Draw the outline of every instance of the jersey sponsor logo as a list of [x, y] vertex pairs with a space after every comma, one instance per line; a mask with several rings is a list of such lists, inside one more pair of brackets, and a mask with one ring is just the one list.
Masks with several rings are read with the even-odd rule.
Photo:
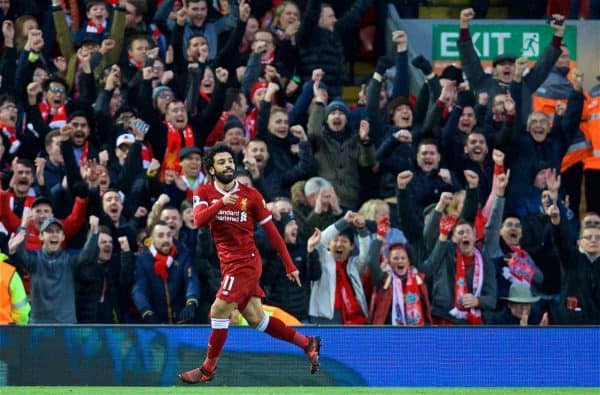
[[229, 209], [225, 210], [221, 210], [216, 214], [216, 219], [223, 222], [244, 222], [248, 221], [247, 212], [244, 211], [242, 212], [238, 210], [232, 210]]

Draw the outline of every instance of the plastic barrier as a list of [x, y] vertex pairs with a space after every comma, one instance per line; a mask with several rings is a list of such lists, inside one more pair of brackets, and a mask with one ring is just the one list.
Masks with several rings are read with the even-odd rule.
[[[221, 359], [217, 377], [210, 385], [245, 386], [325, 385], [336, 386], [600, 386], [600, 328], [463, 328], [323, 327], [301, 327], [304, 333], [323, 336], [322, 370], [312, 377], [308, 371], [308, 362], [300, 349], [248, 328], [232, 328]], [[177, 372], [197, 366], [203, 359], [210, 328], [206, 327], [65, 326], [0, 327], [0, 385], [175, 385]]]

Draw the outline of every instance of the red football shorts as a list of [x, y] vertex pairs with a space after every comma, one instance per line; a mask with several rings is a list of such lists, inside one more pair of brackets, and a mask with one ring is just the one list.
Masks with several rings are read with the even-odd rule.
[[235, 264], [222, 265], [222, 277], [221, 286], [218, 291], [216, 297], [229, 303], [237, 303], [239, 312], [243, 312], [252, 297], [264, 298], [265, 294], [259, 284], [262, 270], [262, 266], [260, 262], [260, 257], [257, 257], [258, 262], [248, 261], [247, 263]]

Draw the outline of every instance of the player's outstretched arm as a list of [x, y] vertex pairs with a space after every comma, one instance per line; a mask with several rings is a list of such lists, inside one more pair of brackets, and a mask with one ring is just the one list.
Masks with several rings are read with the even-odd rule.
[[290, 256], [284, 241], [274, 224], [273, 221], [270, 220], [262, 225], [264, 231], [269, 241], [274, 248], [278, 253], [284, 265], [287, 274], [289, 279], [295, 281], [301, 287], [301, 283], [299, 277], [299, 272], [292, 260]]

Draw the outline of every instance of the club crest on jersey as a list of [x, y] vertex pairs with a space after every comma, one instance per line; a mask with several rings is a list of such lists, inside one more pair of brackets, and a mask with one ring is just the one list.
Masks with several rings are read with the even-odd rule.
[[240, 205], [240, 209], [244, 212], [247, 211], [247, 198], [242, 198], [241, 201]]

